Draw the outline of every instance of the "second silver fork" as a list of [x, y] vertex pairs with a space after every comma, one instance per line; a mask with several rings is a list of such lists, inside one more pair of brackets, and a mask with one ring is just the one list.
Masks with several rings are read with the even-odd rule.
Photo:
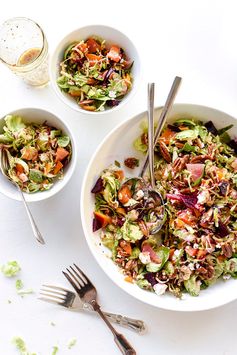
[[[94, 312], [93, 308], [88, 304], [83, 303], [77, 295], [72, 291], [62, 287], [51, 285], [42, 285], [40, 292], [41, 297], [39, 299], [44, 301], [49, 302], [63, 306], [72, 310], [83, 310], [90, 311]], [[134, 331], [141, 334], [145, 332], [146, 328], [144, 322], [140, 320], [134, 319], [124, 316], [107, 312], [104, 312], [107, 318], [111, 321], [119, 325]]]

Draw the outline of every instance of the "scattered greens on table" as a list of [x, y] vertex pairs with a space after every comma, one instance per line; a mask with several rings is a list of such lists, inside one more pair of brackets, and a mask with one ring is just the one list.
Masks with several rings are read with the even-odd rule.
[[107, 46], [104, 40], [95, 37], [91, 37], [86, 40], [75, 42], [69, 45], [64, 52], [63, 60], [60, 64], [60, 72], [61, 76], [57, 79], [57, 83], [61, 90], [65, 92], [75, 99], [81, 108], [88, 111], [102, 111], [106, 108], [117, 106], [132, 87], [132, 82], [131, 69], [133, 62], [127, 56], [123, 49], [115, 45]]
[[52, 355], [56, 355], [58, 353], [59, 349], [57, 346], [54, 346], [53, 348]]
[[10, 166], [7, 173], [10, 179], [19, 185], [24, 192], [31, 193], [48, 190], [52, 187], [55, 180], [63, 178], [63, 170], [69, 161], [71, 156], [71, 147], [70, 138], [56, 128], [49, 126], [45, 123], [44, 124], [24, 123], [23, 118], [19, 116], [7, 115], [5, 118], [5, 125], [3, 128], [3, 132], [0, 136], [0, 148], [7, 150]]
[[20, 272], [21, 268], [17, 261], [8, 261], [6, 264], [1, 267], [1, 270], [3, 274], [7, 277], [13, 277], [17, 275]]
[[[159, 295], [168, 292], [180, 298], [185, 291], [194, 296], [199, 295], [200, 291], [215, 283], [219, 279], [226, 280], [232, 277], [237, 279], [237, 144], [235, 140], [231, 140], [227, 132], [232, 126], [229, 126], [218, 131], [211, 121], [204, 124], [190, 119], [178, 119], [171, 125], [166, 126], [155, 148], [155, 176], [157, 188], [163, 196], [166, 202], [166, 221], [159, 233], [153, 237], [149, 232], [151, 221], [145, 216], [142, 204], [134, 200], [131, 191], [124, 191], [124, 177], [122, 171], [115, 165], [103, 171], [92, 190], [95, 195], [95, 208], [93, 224], [94, 231], [100, 229], [102, 243], [111, 250], [112, 259], [124, 272], [126, 281], [134, 282], [142, 288], [155, 292]], [[147, 130], [143, 128], [143, 133], [135, 140], [134, 145], [139, 151], [147, 152]], [[137, 190], [137, 194], [142, 197], [142, 193]]]
[[25, 342], [21, 337], [14, 337], [12, 341], [15, 345], [17, 349], [18, 350], [20, 355], [36, 355], [36, 353], [31, 353], [27, 350]]
[[68, 349], [70, 349], [76, 345], [77, 339], [75, 338], [73, 338], [69, 340], [68, 345], [67, 344]]

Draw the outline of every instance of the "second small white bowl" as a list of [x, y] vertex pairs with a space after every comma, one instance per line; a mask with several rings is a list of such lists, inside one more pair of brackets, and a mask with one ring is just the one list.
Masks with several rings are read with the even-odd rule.
[[[132, 41], [124, 34], [118, 30], [104, 25], [90, 25], [75, 30], [64, 37], [56, 47], [51, 58], [50, 67], [50, 76], [51, 84], [55, 92], [64, 103], [73, 109], [81, 113], [97, 117], [106, 113], [110, 113], [120, 108], [127, 103], [136, 91], [138, 89], [141, 75], [141, 66], [138, 52]], [[131, 89], [124, 97], [119, 105], [100, 112], [94, 112], [83, 110], [72, 97], [60, 89], [57, 84], [57, 80], [60, 75], [60, 64], [63, 59], [63, 57], [65, 50], [71, 43], [82, 40], [85, 40], [92, 36], [97, 36], [105, 40], [108, 45], [113, 45], [111, 44], [119, 45], [125, 52], [130, 59], [134, 61], [132, 68], [133, 84]]]

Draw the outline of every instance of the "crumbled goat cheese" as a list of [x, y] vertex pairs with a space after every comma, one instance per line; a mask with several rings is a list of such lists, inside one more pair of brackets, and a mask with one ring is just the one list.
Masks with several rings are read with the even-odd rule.
[[151, 262], [150, 255], [150, 253], [148, 252], [142, 252], [139, 254], [139, 258], [142, 263], [146, 265], [147, 264]]
[[161, 295], [164, 294], [168, 286], [165, 284], [158, 283], [154, 285], [153, 288], [155, 292], [157, 295]]

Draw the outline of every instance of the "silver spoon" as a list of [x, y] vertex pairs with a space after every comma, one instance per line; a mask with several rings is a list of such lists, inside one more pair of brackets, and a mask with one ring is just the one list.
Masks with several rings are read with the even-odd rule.
[[[150, 230], [150, 234], [156, 234], [160, 230], [163, 225], [165, 218], [165, 212], [164, 203], [163, 199], [161, 195], [156, 189], [155, 183], [154, 168], [154, 103], [155, 83], [148, 83], [148, 156], [150, 176], [150, 180], [151, 188], [148, 189], [148, 196], [154, 200], [154, 201], [159, 203], [161, 207], [161, 214], [158, 218], [152, 229]], [[141, 174], [142, 177], [142, 171]]]
[[135, 183], [135, 188], [137, 191], [142, 190], [144, 193], [144, 205], [141, 209], [141, 213], [147, 210], [151, 210], [153, 214], [152, 226], [149, 231], [150, 234], [156, 234], [161, 228], [164, 222], [165, 212], [164, 203], [163, 199], [161, 195], [155, 188], [154, 165], [154, 108], [154, 95], [155, 83], [149, 83], [148, 86], [148, 154], [149, 160], [150, 180], [150, 184], [144, 179], [143, 175], [144, 167], [142, 169], [138, 177], [128, 179], [123, 185], [130, 185], [134, 187], [134, 181]]
[[[165, 104], [161, 113], [158, 123], [155, 133], [154, 142], [154, 148], [157, 143], [159, 137], [165, 122], [169, 113], [171, 109], [177, 93], [182, 79], [181, 77], [176, 76], [174, 80], [168, 96]], [[146, 155], [145, 160], [140, 176], [144, 176], [148, 163], [149, 157], [149, 148], [148, 151]]]
[[26, 201], [23, 193], [21, 189], [16, 182], [15, 182], [11, 179], [10, 178], [7, 172], [8, 172], [9, 166], [9, 161], [8, 157], [7, 152], [4, 148], [1, 148], [0, 151], [0, 169], [2, 174], [10, 181], [16, 186], [21, 195], [22, 200], [28, 216], [33, 232], [34, 235], [38, 242], [42, 243], [40, 244], [45, 244], [45, 242], [38, 228], [30, 211]]

